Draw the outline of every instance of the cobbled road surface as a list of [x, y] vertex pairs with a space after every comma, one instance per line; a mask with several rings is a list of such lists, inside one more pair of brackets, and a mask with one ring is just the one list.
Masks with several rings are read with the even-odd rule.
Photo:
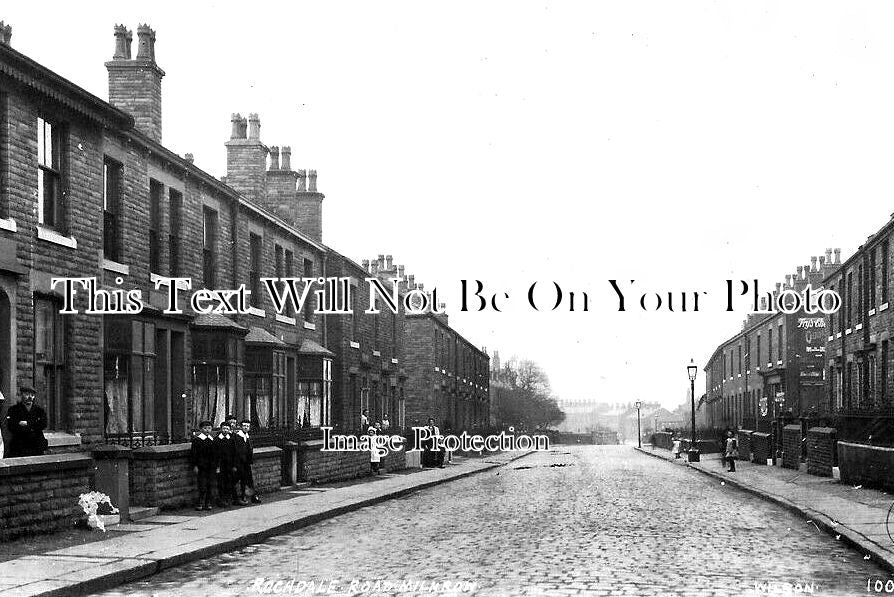
[[809, 522], [763, 500], [691, 470], [640, 454], [625, 446], [554, 446], [550, 452], [532, 454], [503, 467], [368, 507], [244, 549], [174, 569], [104, 594], [109, 595], [550, 595], [867, 595], [867, 580], [892, 577]]

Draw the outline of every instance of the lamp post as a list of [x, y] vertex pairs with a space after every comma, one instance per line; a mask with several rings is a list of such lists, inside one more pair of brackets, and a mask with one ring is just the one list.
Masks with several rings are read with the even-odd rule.
[[635, 406], [637, 410], [637, 419], [638, 441], [638, 448], [642, 448], [641, 440], [642, 436], [641, 431], [640, 410], [642, 405], [642, 401], [636, 401]]
[[694, 359], [691, 359], [690, 363], [687, 367], [688, 376], [691, 383], [691, 438], [690, 447], [688, 453], [688, 462], [699, 462], [700, 460], [699, 452], [696, 447], [695, 403], [694, 392], [694, 384], [697, 373], [697, 367], [694, 363]]

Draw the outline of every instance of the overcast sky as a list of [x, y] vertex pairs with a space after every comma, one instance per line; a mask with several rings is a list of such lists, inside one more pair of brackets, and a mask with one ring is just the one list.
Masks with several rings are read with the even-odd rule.
[[[686, 398], [688, 359], [703, 366], [717, 344], [740, 329], [747, 305], [725, 314], [724, 280], [759, 278], [767, 289], [827, 247], [841, 247], [844, 259], [891, 217], [894, 142], [894, 42], [891, 3], [760, 2], [450, 3], [157, 2], [134, 8], [119, 1], [89, 3], [6, 3], [0, 16], [13, 26], [13, 47], [101, 97], [108, 98], [105, 62], [113, 57], [113, 25], [147, 22], [157, 31], [156, 57], [163, 70], [163, 142], [176, 153], [194, 152], [197, 165], [218, 177], [224, 174], [231, 113], [260, 113], [262, 142], [293, 147], [292, 167], [317, 169], [324, 200], [324, 242], [357, 260], [390, 253], [448, 305], [451, 324], [476, 345], [540, 362], [559, 397], [608, 401], [657, 400], [671, 408]], [[609, 279], [634, 280], [639, 291], [707, 291], [698, 313], [639, 312], [637, 295], [628, 294], [628, 312], [620, 313]], [[590, 312], [535, 312], [525, 301], [533, 281], [558, 282], [564, 291], [589, 292]], [[461, 279], [481, 280], [489, 291], [510, 294], [503, 312], [460, 313]], [[704, 392], [704, 374], [700, 372], [696, 390]]]

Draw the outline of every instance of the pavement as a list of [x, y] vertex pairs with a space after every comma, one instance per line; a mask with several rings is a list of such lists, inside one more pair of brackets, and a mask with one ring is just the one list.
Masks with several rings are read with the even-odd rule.
[[104, 540], [22, 557], [0, 563], [0, 596], [72, 595], [95, 592], [148, 576], [168, 568], [236, 549], [386, 500], [495, 468], [522, 457], [528, 453], [502, 453], [480, 458], [454, 458], [454, 462], [442, 469], [428, 469], [382, 475], [372, 481], [332, 486], [316, 486], [292, 490], [293, 497], [249, 507], [224, 510], [200, 516], [158, 516], [142, 520], [127, 534]]
[[685, 454], [679, 459], [675, 459], [671, 451], [646, 445], [642, 448], [634, 448], [641, 452], [681, 466], [688, 467], [717, 479], [724, 483], [744, 490], [780, 505], [804, 517], [819, 528], [856, 549], [867, 559], [871, 559], [890, 572], [894, 572], [894, 497], [883, 491], [842, 483], [835, 479], [807, 474], [805, 464], [798, 470], [762, 465], [736, 460], [736, 472], [728, 472], [719, 455], [703, 454], [701, 462], [690, 463], [685, 460]]

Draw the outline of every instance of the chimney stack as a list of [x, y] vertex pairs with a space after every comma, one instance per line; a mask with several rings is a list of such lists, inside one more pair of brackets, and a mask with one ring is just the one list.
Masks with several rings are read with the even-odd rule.
[[402, 281], [404, 278], [405, 267], [403, 265], [399, 265], [397, 269], [398, 279], [399, 277]]
[[308, 170], [308, 192], [313, 193], [317, 193], [317, 174], [316, 170], [310, 169], [312, 170]]
[[260, 120], [257, 113], [251, 113], [247, 119], [236, 113], [231, 116], [232, 129], [230, 140], [225, 143], [227, 151], [227, 185], [257, 204], [265, 205], [266, 197], [267, 148], [259, 141]]
[[361, 264], [364, 270], [368, 273], [369, 273], [370, 269], [370, 264], [369, 260], [365, 259], [363, 259]]
[[137, 59], [131, 59], [132, 32], [120, 24], [114, 27], [115, 49], [112, 60], [105, 63], [109, 76], [109, 102], [134, 117], [136, 129], [158, 143], [162, 141], [162, 112], [161, 81], [165, 73], [156, 65], [154, 48], [156, 39], [155, 32], [146, 24], [142, 24], [137, 28], [138, 44]]
[[812, 256], [811, 259], [810, 271], [814, 272], [818, 271], [817, 262], [817, 256]]
[[298, 180], [297, 181], [297, 192], [306, 192], [306, 171], [302, 169], [297, 171]]
[[4, 21], [0, 21], [0, 45], [12, 46], [11, 45], [12, 28], [11, 25], [5, 24]]
[[283, 146], [281, 150], [281, 160], [280, 169], [286, 171], [291, 171], [291, 160], [290, 162], [291, 155], [291, 150], [290, 146]]
[[393, 256], [391, 255], [386, 255], [385, 258], [386, 267], [384, 268], [388, 271], [391, 271], [393, 267]]
[[270, 160], [269, 163], [269, 170], [280, 170], [279, 157], [279, 148], [276, 146], [271, 146], [269, 149]]
[[841, 249], [839, 248], [835, 248], [834, 251], [835, 259], [834, 264], [836, 265], [840, 265], [841, 261], [840, 262], [840, 257]]

